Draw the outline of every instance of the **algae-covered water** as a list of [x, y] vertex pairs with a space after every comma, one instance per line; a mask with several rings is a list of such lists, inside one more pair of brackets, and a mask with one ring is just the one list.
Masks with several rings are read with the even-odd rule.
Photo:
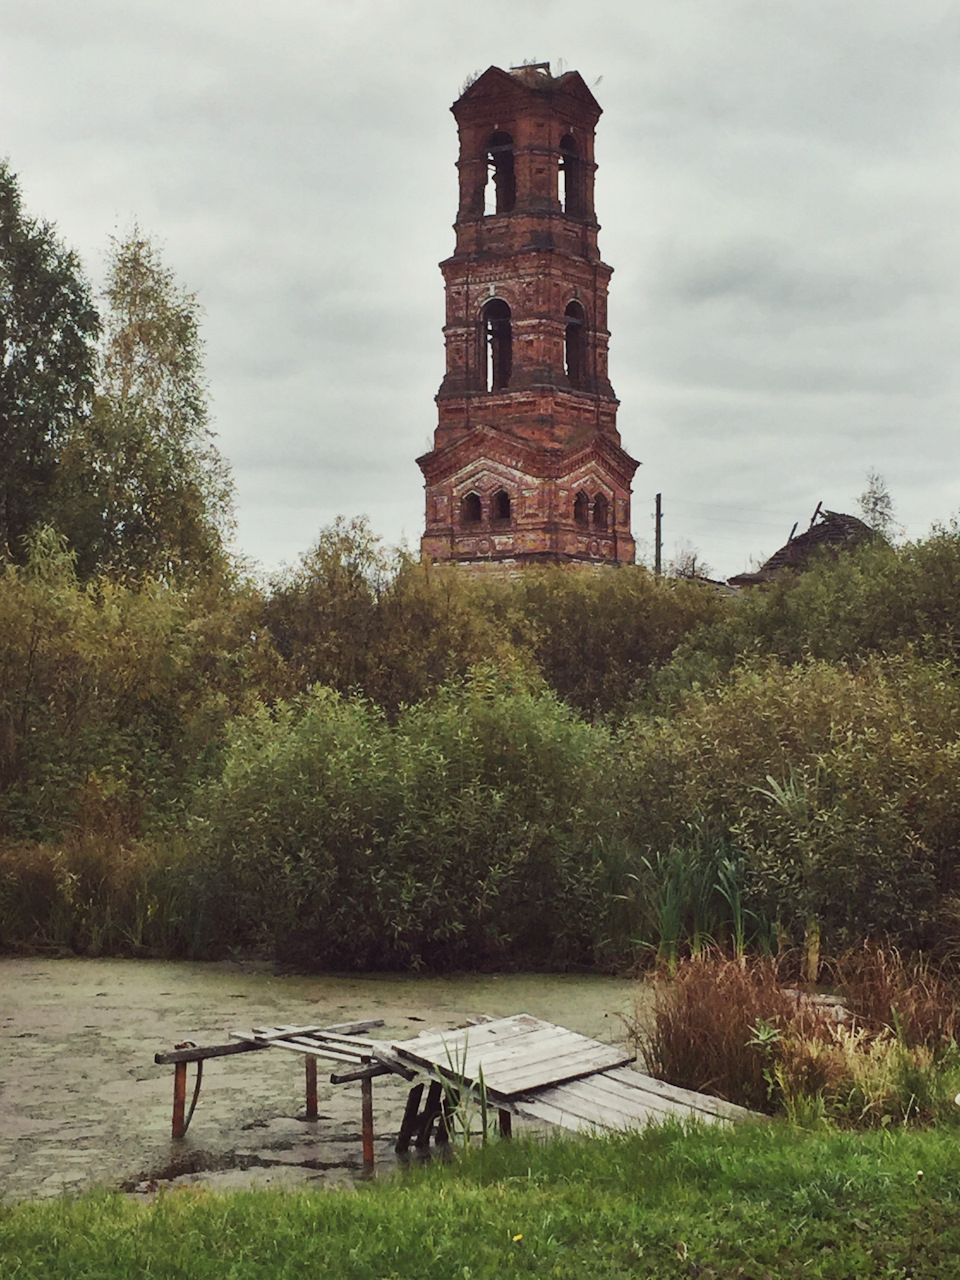
[[[233, 1031], [264, 1024], [341, 1022], [361, 1018], [383, 1018], [385, 1026], [378, 1036], [407, 1039], [429, 1028], [454, 1028], [472, 1017], [526, 1012], [610, 1043], [624, 1039], [617, 1012], [631, 1009], [637, 984], [625, 979], [578, 975], [473, 975], [446, 977], [398, 975], [283, 975], [260, 963], [0, 958], [0, 1197], [47, 1197], [100, 1184], [151, 1194], [160, 1184], [198, 1181], [220, 1187], [342, 1183], [361, 1175], [359, 1084], [332, 1086], [320, 1062], [319, 1120], [305, 1122], [303, 1058], [276, 1050], [206, 1061], [199, 1106], [184, 1140], [170, 1140], [173, 1068], [155, 1066], [153, 1055], [187, 1039], [199, 1044], [225, 1043]], [[390, 1166], [407, 1087], [393, 1076], [374, 1081], [377, 1167]], [[194, 1085], [191, 1065], [187, 1100]]]

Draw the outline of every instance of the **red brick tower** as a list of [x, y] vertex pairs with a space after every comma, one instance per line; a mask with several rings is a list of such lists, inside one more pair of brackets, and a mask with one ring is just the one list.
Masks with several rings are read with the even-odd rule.
[[638, 464], [621, 448], [616, 423], [617, 401], [607, 376], [607, 291], [612, 269], [600, 261], [594, 207], [594, 132], [601, 110], [578, 72], [552, 77], [547, 64], [505, 71], [491, 66], [451, 107], [460, 129], [460, 198], [454, 255], [441, 264], [446, 286], [446, 373], [437, 397], [439, 420], [432, 450], [417, 460], [426, 480], [426, 527], [421, 549], [425, 558], [466, 562], [634, 562], [635, 546], [630, 530], [631, 480]]

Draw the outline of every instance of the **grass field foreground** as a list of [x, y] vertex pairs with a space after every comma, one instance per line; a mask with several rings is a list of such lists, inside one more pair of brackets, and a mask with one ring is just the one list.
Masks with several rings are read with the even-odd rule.
[[734, 1277], [934, 1277], [955, 1280], [960, 1260], [960, 1129], [948, 1125], [934, 1130], [884, 1129], [868, 1133], [804, 1132], [776, 1122], [729, 1129], [667, 1125], [623, 1138], [500, 1143], [353, 1191], [215, 1193], [199, 1188], [162, 1194], [148, 1205], [108, 1192], [49, 1203], [25, 1203], [0, 1207], [0, 1275], [3, 1280], [141, 1280], [261, 1280], [310, 1276], [312, 1280], [468, 1280], [531, 1275], [587, 1280], [593, 1277]]

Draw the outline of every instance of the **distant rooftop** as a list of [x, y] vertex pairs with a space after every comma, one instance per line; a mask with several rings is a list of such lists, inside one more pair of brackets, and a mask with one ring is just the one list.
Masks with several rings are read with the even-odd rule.
[[851, 515], [825, 510], [819, 503], [807, 531], [797, 536], [791, 535], [786, 544], [777, 551], [756, 571], [733, 576], [728, 581], [731, 586], [747, 586], [770, 582], [785, 570], [802, 571], [816, 552], [825, 547], [838, 551], [851, 549], [880, 536], [860, 519]]

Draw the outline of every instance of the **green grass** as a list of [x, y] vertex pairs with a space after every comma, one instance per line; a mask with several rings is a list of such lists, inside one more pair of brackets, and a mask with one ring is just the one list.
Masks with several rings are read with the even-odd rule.
[[122, 1280], [300, 1279], [471, 1280], [529, 1275], [586, 1280], [595, 1277], [735, 1277], [941, 1277], [956, 1280], [960, 1255], [960, 1131], [951, 1126], [927, 1131], [890, 1130], [867, 1133], [808, 1133], [774, 1123], [726, 1131], [672, 1126], [620, 1139], [498, 1143], [449, 1165], [438, 1165], [353, 1191], [214, 1194], [202, 1189], [169, 1193], [147, 1206], [111, 1193], [0, 1208], [0, 1276], [5, 1280]]

